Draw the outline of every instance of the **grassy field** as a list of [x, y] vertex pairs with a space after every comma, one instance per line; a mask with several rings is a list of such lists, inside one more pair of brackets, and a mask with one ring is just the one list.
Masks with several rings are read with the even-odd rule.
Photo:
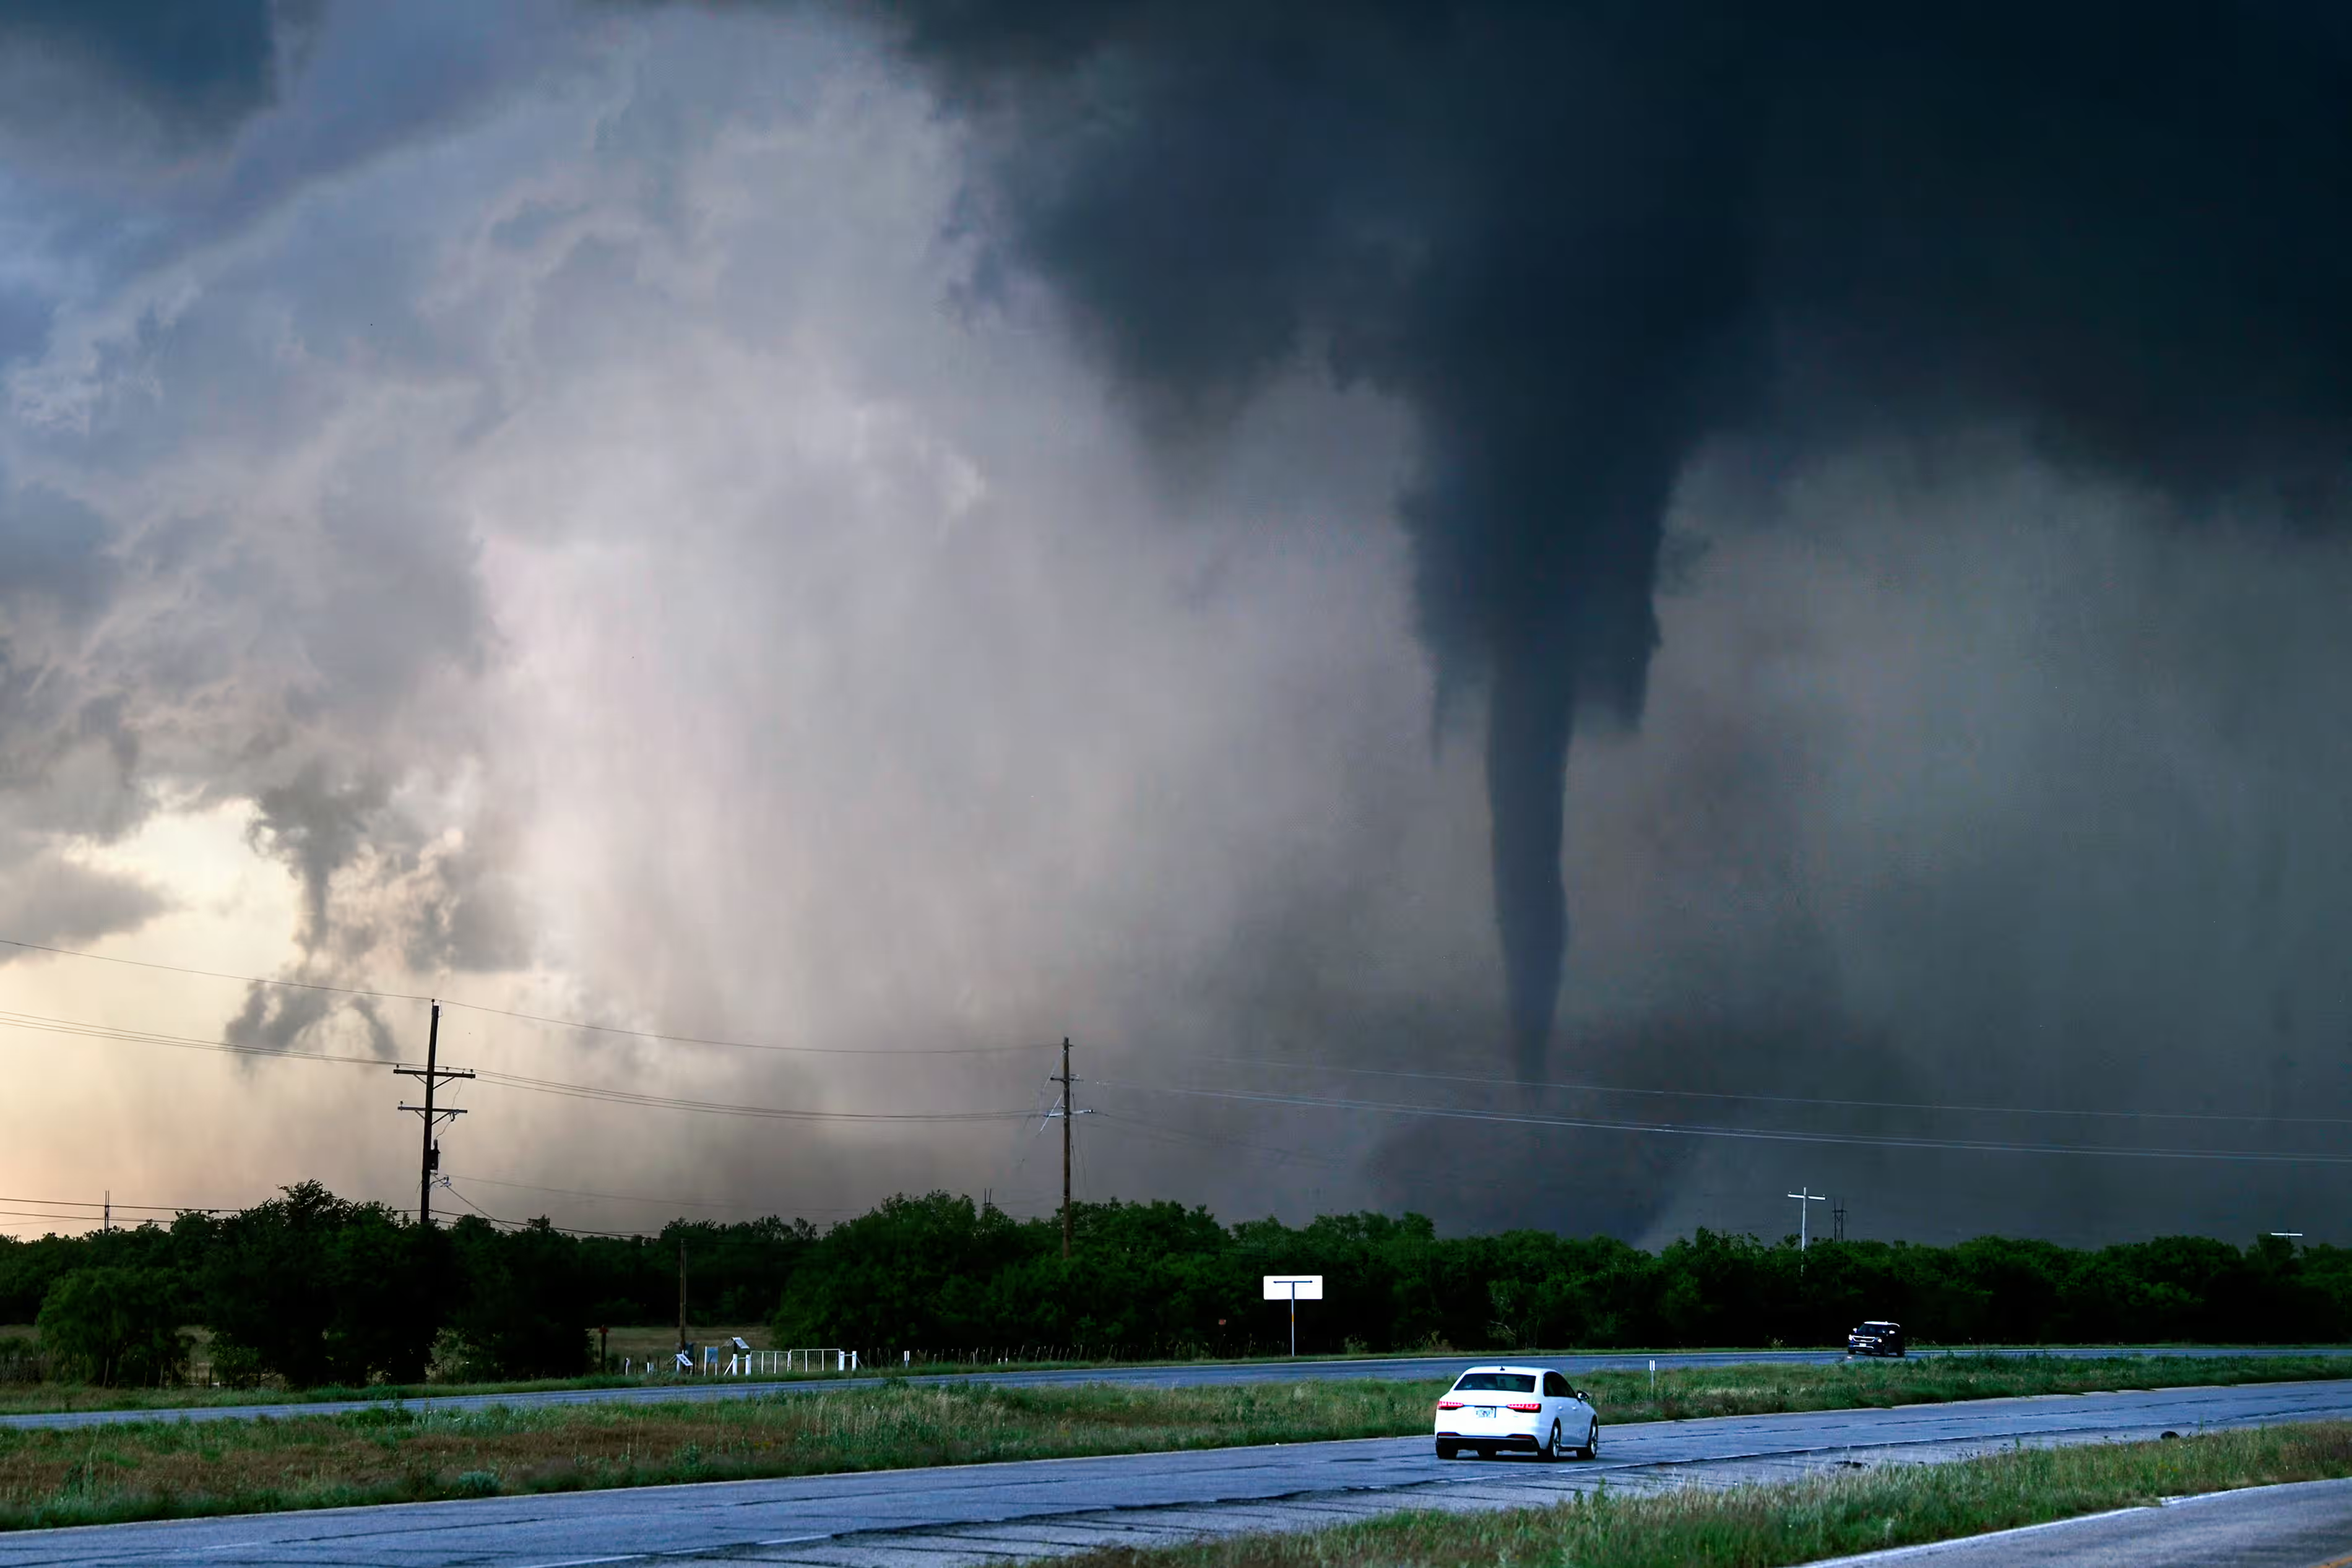
[[[1904, 1360], [1665, 1369], [1658, 1373], [1598, 1370], [1579, 1376], [1612, 1421], [1667, 1419], [2096, 1391], [2181, 1385], [2293, 1381], [2352, 1376], [2352, 1357], [2329, 1355], [2250, 1357], [2157, 1355], [2090, 1361], [2053, 1356], [1941, 1355]], [[664, 1375], [529, 1381], [287, 1389], [106, 1388], [64, 1384], [0, 1385], [0, 1415], [109, 1410], [156, 1410], [268, 1404], [363, 1405], [385, 1400], [625, 1388], [696, 1381]], [[953, 1364], [914, 1366], [920, 1375], [955, 1375], [992, 1370], [1088, 1371], [1092, 1364], [1037, 1363], [990, 1369]], [[830, 1373], [762, 1380], [822, 1383], [836, 1380]]]
[[[1440, 1383], [1362, 1379], [1167, 1389], [1100, 1384], [1051, 1389], [910, 1385], [708, 1401], [408, 1411], [383, 1406], [257, 1422], [142, 1422], [73, 1430], [0, 1429], [0, 1528], [509, 1493], [1426, 1433]], [[1583, 1379], [1611, 1425], [1664, 1417], [1861, 1406], [2199, 1382], [2265, 1381], [2352, 1372], [2343, 1362], [2158, 1358], [2096, 1363], [1981, 1358], [1806, 1367], [1756, 1366], [1663, 1374], [1654, 1400], [1644, 1375], [1604, 1374]]]
[[[158, 1388], [111, 1388], [64, 1383], [0, 1384], [0, 1415], [106, 1410], [159, 1410], [260, 1404], [339, 1404], [398, 1398], [631, 1387], [652, 1382], [688, 1382], [665, 1373], [654, 1375], [591, 1375], [567, 1379], [504, 1382], [442, 1383], [413, 1385], [373, 1385], [363, 1387], [323, 1386], [292, 1390], [268, 1385], [245, 1389], [178, 1385]], [[610, 1337], [612, 1356], [667, 1363], [676, 1345], [675, 1328], [614, 1327]], [[765, 1328], [744, 1326], [697, 1330], [698, 1343], [722, 1344], [731, 1335], [741, 1335], [757, 1349], [772, 1349]], [[0, 1325], [0, 1354], [5, 1354], [12, 1336], [28, 1343], [34, 1336], [30, 1326]], [[769, 1381], [784, 1381], [782, 1375], [761, 1375]], [[790, 1380], [820, 1375], [795, 1372]]]
[[1731, 1367], [1662, 1369], [1654, 1382], [1646, 1372], [1599, 1371], [1576, 1376], [1609, 1423], [1861, 1407], [2200, 1385], [2226, 1385], [2352, 1377], [2352, 1359], [2334, 1356], [2200, 1357], [2159, 1354], [2092, 1361], [2054, 1356], [1955, 1355], [1902, 1360], [1862, 1360], [1820, 1364], [1753, 1364]]
[[1008, 1390], [980, 1385], [908, 1386], [716, 1401], [412, 1412], [386, 1407], [265, 1422], [145, 1422], [79, 1430], [0, 1430], [0, 1527], [13, 1528], [504, 1493], [518, 1493], [1384, 1435], [1427, 1420], [1431, 1386], [1365, 1381], [1175, 1390], [1109, 1387]]
[[[483, 1382], [289, 1390], [278, 1386], [228, 1389], [193, 1385], [157, 1388], [99, 1388], [73, 1384], [0, 1384], [0, 1415], [72, 1411], [165, 1409], [257, 1404], [333, 1404], [391, 1398], [627, 1387], [681, 1380], [664, 1371], [647, 1376], [644, 1363], [666, 1364], [676, 1344], [675, 1326], [615, 1325], [609, 1335], [610, 1354], [636, 1363], [632, 1374], [524, 1382]], [[1667, 1401], [1656, 1406], [1669, 1416], [1733, 1413], [1708, 1403], [1723, 1378], [1712, 1370], [1676, 1369], [1660, 1373], [1658, 1386]], [[861, 1369], [862, 1373], [947, 1375], [981, 1372], [1087, 1370], [1115, 1364], [1045, 1361], [996, 1363], [955, 1361]], [[761, 1324], [692, 1329], [698, 1344], [724, 1344], [730, 1336], [740, 1335], [758, 1350], [781, 1349]], [[1610, 1390], [1612, 1398], [1647, 1397], [1648, 1374], [1598, 1372], [1584, 1375], [1594, 1388]], [[2183, 1369], [2168, 1382], [2263, 1380], [2248, 1358], [2231, 1374], [2202, 1375], [2220, 1360], [2182, 1358]], [[1928, 1365], [1978, 1366], [2001, 1358], [1935, 1349], [1893, 1365], [1898, 1373]], [[1785, 1383], [1794, 1391], [1808, 1387], [1808, 1377], [1846, 1375], [1887, 1364], [1848, 1364], [1842, 1371], [1793, 1365]], [[2319, 1356], [2280, 1359], [2297, 1370], [2275, 1374], [2278, 1379], [2336, 1375]], [[8, 1353], [12, 1341], [32, 1341], [32, 1326], [0, 1324], [0, 1356]], [[1413, 1353], [1314, 1356], [1329, 1361], [1389, 1360]], [[2095, 1372], [2084, 1389], [2117, 1387], [2111, 1373]], [[1588, 1352], [1511, 1352], [1516, 1358], [1542, 1360]], [[1669, 1351], [1613, 1351], [1618, 1356], [1686, 1354]], [[1759, 1364], [1740, 1367], [1739, 1385], [1747, 1388]], [[834, 1376], [794, 1371], [790, 1381]], [[2352, 1353], [2340, 1356], [2344, 1374], [2352, 1375]], [[1142, 1366], [1196, 1363], [1132, 1362], [1114, 1364]], [[1468, 1363], [1476, 1357], [1447, 1352], [1448, 1357]], [[762, 1373], [760, 1380], [782, 1380], [783, 1375]], [[1799, 1403], [1769, 1408], [1819, 1408]], [[1740, 1354], [1737, 1346], [1707, 1354]], [[1258, 1358], [1276, 1364], [1285, 1358]]]
[[1600, 1492], [1584, 1502], [1491, 1514], [1412, 1512], [1313, 1532], [1242, 1537], [1185, 1548], [1107, 1550], [1057, 1560], [1070, 1568], [1568, 1568], [1587, 1563], [1632, 1568], [1765, 1568], [2038, 1523], [2175, 1497], [2250, 1486], [2352, 1476], [2352, 1424], [2289, 1425], [2155, 1442], [2027, 1449], [1945, 1465], [1892, 1468], [1793, 1484], [1631, 1497]]

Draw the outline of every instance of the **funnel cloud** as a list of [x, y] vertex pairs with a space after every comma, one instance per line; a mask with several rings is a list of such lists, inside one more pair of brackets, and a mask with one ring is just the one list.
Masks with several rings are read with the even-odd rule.
[[1136, 0], [1127, 4], [890, 5], [900, 45], [979, 131], [981, 200], [1011, 261], [1046, 277], [1151, 424], [1183, 434], [1244, 417], [1252, 392], [1304, 359], [1399, 397], [1416, 416], [1421, 452], [1400, 507], [1412, 545], [1418, 620], [1442, 692], [1484, 688], [1495, 906], [1517, 1069], [1543, 1073], [1569, 931], [1559, 862], [1570, 737], [1582, 713], [1637, 724], [1659, 635], [1654, 605], [1665, 517], [1683, 474], [1711, 441], [1821, 452], [1901, 430], [2011, 425], [2048, 457], [2158, 490], [2190, 522], [2221, 500], [2252, 499], [2295, 530], [2339, 521], [2352, 426], [2351, 21], [2327, 5], [1216, 5]]

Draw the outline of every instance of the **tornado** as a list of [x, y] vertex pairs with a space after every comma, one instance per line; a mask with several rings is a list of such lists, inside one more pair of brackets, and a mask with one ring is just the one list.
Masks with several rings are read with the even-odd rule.
[[1412, 542], [1419, 628], [1442, 693], [1484, 692], [1495, 917], [1505, 973], [1508, 1048], [1522, 1076], [1544, 1077], [1570, 936], [1561, 867], [1570, 743], [1598, 716], [1638, 725], [1654, 650], [1658, 549], [1676, 479], [1711, 439], [1731, 436], [1786, 459], [1993, 426], [2021, 434], [2042, 459], [2116, 476], [2191, 527], [2259, 509], [2315, 533], [2352, 517], [2352, 20], [2323, 0], [2152, 0], [2127, 12], [2019, 0], [1829, 0], [1768, 7], [1746, 0], [1302, 1], [1271, 7], [1235, 0], [899, 0], [866, 8], [969, 134], [973, 224], [1005, 264], [1047, 281], [1081, 343], [1163, 421], [1246, 419], [1254, 391], [1308, 366], [1384, 391], [1416, 416], [1423, 450], [1397, 512]]
[[1539, 1081], [1546, 1070], [1559, 998], [1567, 937], [1567, 903], [1561, 868], [1565, 779], [1572, 720], [1572, 695], [1564, 680], [1532, 650], [1515, 650], [1498, 661], [1490, 686], [1486, 769], [1490, 813], [1495, 910], [1505, 969], [1509, 1040], [1516, 1071], [1523, 1077]]

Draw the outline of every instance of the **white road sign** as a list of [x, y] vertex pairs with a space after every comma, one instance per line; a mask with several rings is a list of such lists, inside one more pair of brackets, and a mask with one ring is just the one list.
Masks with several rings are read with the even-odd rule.
[[1263, 1276], [1265, 1300], [1323, 1300], [1323, 1275], [1272, 1276]]

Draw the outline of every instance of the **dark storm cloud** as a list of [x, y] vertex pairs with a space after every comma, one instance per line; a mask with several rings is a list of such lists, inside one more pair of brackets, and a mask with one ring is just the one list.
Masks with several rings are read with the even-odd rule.
[[1580, 716], [1639, 720], [1652, 662], [1664, 515], [1681, 475], [1707, 441], [1738, 431], [1766, 453], [1990, 422], [2017, 425], [2044, 458], [2140, 484], [2191, 518], [2228, 502], [2315, 529], [2341, 514], [2352, 406], [2352, 14], [2322, 4], [1913, 5], [1217, 5], [1191, 0], [1015, 5], [911, 0], [878, 9], [980, 138], [980, 209], [1015, 262], [1044, 276], [1155, 426], [1192, 434], [1233, 418], [1274, 374], [1309, 355], [1403, 399], [1420, 420], [1420, 471], [1403, 497], [1421, 626], [1444, 691], [1485, 690], [1496, 897], [1519, 1065], [1539, 1071], [1554, 1018], [1567, 923], [1559, 867], [1566, 752]]
[[266, 847], [286, 860], [299, 883], [304, 911], [303, 946], [313, 951], [327, 941], [332, 929], [330, 915], [331, 879], [371, 841], [375, 821], [381, 817], [388, 796], [388, 783], [379, 776], [341, 782], [329, 778], [324, 768], [314, 762], [284, 785], [260, 791], [257, 800], [257, 812], [249, 833], [257, 846]]
[[311, 9], [274, 5], [271, 0], [213, 0], [194, 6], [169, 0], [123, 0], [97, 5], [76, 0], [18, 0], [0, 12], [0, 48], [20, 82], [47, 80], [48, 93], [17, 91], [0, 117], [21, 125], [56, 113], [61, 101], [75, 100], [81, 115], [113, 114], [145, 122], [123, 129], [182, 140], [222, 138], [275, 99], [279, 14]]
[[[303, 1038], [334, 1014], [338, 998], [323, 990], [292, 989], [257, 984], [249, 986], [243, 1008], [223, 1026], [223, 1039], [231, 1045], [257, 1051], [281, 1051], [296, 1049]], [[375, 1043], [374, 1016], [362, 1010], [362, 1019], [370, 1027], [371, 1044]]]
[[[25, 942], [69, 945], [140, 926], [169, 908], [168, 900], [153, 887], [134, 878], [79, 864], [46, 848], [0, 838], [0, 918], [6, 931]], [[0, 948], [0, 964], [26, 956], [24, 948]]]

